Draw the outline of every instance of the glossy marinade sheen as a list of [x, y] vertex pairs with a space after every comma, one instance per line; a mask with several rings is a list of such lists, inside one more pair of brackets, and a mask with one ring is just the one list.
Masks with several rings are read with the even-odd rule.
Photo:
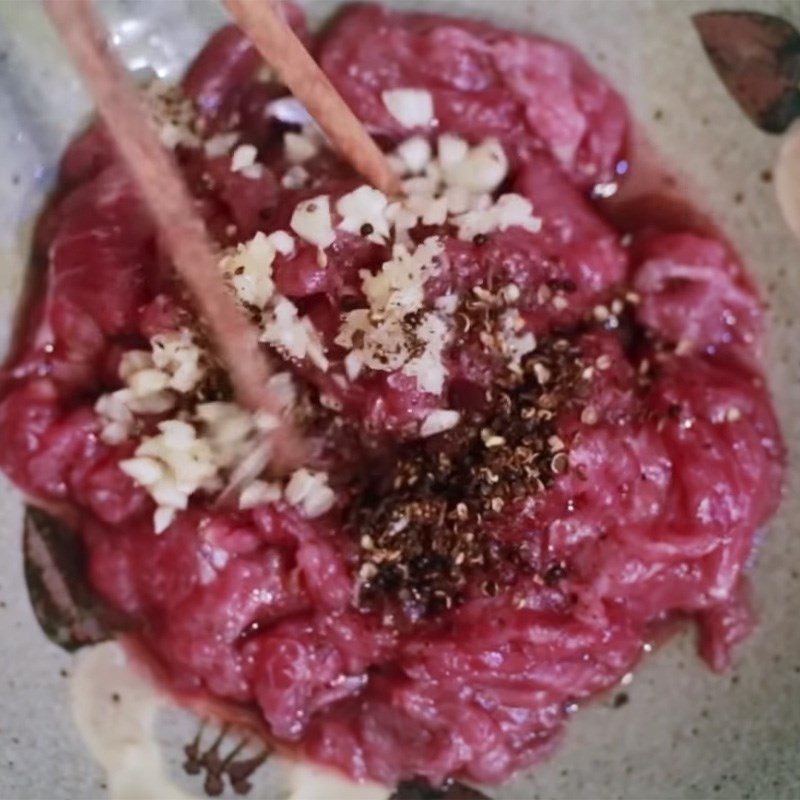
[[[56, 195], [38, 225], [34, 259], [46, 272], [41, 291], [26, 305], [19, 343], [0, 376], [0, 464], [30, 497], [79, 519], [92, 585], [107, 601], [139, 622], [141, 639], [170, 674], [173, 687], [259, 708], [272, 735], [352, 775], [390, 782], [413, 776], [497, 782], [546, 753], [574, 704], [617, 682], [637, 661], [654, 623], [679, 613], [699, 623], [702, 655], [715, 670], [726, 667], [731, 647], [752, 627], [741, 576], [757, 530], [777, 506], [782, 472], [782, 445], [758, 359], [763, 310], [729, 245], [704, 232], [640, 225], [626, 242], [588, 198], [592, 186], [612, 179], [625, 151], [628, 120], [621, 97], [568, 46], [542, 38], [500, 31], [484, 23], [418, 14], [402, 15], [362, 4], [348, 9], [312, 44], [320, 62], [354, 110], [387, 148], [408, 136], [380, 102], [383, 88], [423, 86], [433, 95], [439, 125], [426, 133], [455, 132], [472, 142], [498, 136], [512, 165], [507, 187], [529, 198], [544, 224], [539, 234], [512, 227], [481, 243], [463, 242], [443, 230], [446, 257], [428, 292], [467, 291], [490, 275], [521, 288], [523, 316], [539, 337], [557, 329], [612, 365], [592, 381], [592, 401], [601, 421], [589, 427], [568, 416], [556, 422], [565, 439], [581, 429], [569, 469], [543, 495], [509, 510], [494, 535], [506, 543], [526, 543], [540, 571], [505, 594], [472, 599], [454, 610], [395, 628], [353, 606], [352, 542], [342, 532], [341, 511], [307, 521], [282, 504], [233, 513], [199, 500], [158, 538], [152, 531], [152, 501], [116, 466], [137, 444], [103, 445], [93, 403], [99, 392], [117, 387], [120, 352], [179, 322], [182, 302], [149, 220], [100, 127], [94, 126], [77, 138], [64, 155]], [[264, 104], [281, 93], [279, 86], [254, 80], [260, 60], [235, 30], [217, 32], [189, 70], [183, 84], [213, 131], [227, 129], [232, 114], [268, 169], [256, 180], [230, 171], [230, 156], [207, 158], [201, 150], [180, 149], [178, 157], [211, 231], [223, 245], [286, 226], [296, 201], [325, 192], [335, 199], [361, 182], [327, 151], [308, 164], [314, 183], [304, 190], [285, 190], [277, 178], [287, 168], [280, 144], [283, 127], [264, 114]], [[301, 243], [293, 257], [276, 257], [275, 282], [323, 331], [334, 366], [345, 354], [333, 344], [343, 299], [359, 296], [358, 269], [378, 269], [389, 249], [340, 231], [322, 269], [314, 247]], [[440, 402], [399, 373], [370, 373], [344, 388], [303, 365], [291, 368], [341, 401], [346, 417], [397, 439]], [[469, 338], [448, 349], [445, 397], [454, 409], [494, 378]], [[584, 323], [591, 309], [628, 288], [640, 296], [624, 332]], [[568, 308], [539, 305], [535, 299], [542, 284], [569, 287]], [[659, 371], [645, 386], [637, 378], [643, 359], [657, 359]]]

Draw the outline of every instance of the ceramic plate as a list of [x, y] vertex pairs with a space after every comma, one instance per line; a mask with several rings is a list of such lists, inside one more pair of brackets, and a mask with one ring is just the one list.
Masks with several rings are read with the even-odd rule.
[[[757, 131], [733, 103], [709, 66], [691, 23], [691, 14], [716, 7], [712, 2], [621, 0], [490, 0], [469, 2], [422, 0], [391, 5], [471, 15], [522, 30], [534, 30], [572, 42], [624, 93], [633, 111], [670, 164], [680, 167], [701, 190], [699, 200], [731, 235], [768, 300], [771, 312], [768, 371], [790, 453], [786, 496], [765, 537], [752, 570], [755, 602], [762, 623], [738, 651], [734, 670], [720, 677], [708, 672], [695, 655], [692, 631], [685, 632], [647, 656], [631, 681], [579, 713], [567, 728], [563, 745], [552, 759], [492, 794], [504, 798], [789, 798], [800, 796], [800, 628], [795, 617], [800, 603], [800, 324], [800, 245], [791, 237], [778, 212], [769, 176], [780, 140]], [[0, 634], [4, 647], [0, 668], [0, 798], [91, 798], [108, 796], [108, 777], [93, 759], [72, 718], [69, 699], [76, 662], [44, 637], [34, 619], [25, 586], [21, 545], [23, 503], [11, 486], [0, 478]], [[0, 309], [0, 351], [7, 348], [12, 314], [22, 284], [30, 223], [52, 183], [56, 161], [65, 142], [87, 117], [88, 105], [36, 1], [0, 0]], [[150, 67], [163, 76], [175, 76], [223, 17], [218, 5], [202, 0], [117, 0], [101, 4], [129, 69]], [[161, 711], [156, 724], [166, 771], [187, 796], [202, 796], [202, 780], [181, 774], [182, 748], [197, 724], [189, 715]], [[290, 782], [288, 766], [277, 763], [260, 770], [251, 797], [285, 796]], [[800, 3], [751, 0], [750, 7], [778, 14], [800, 25]], [[311, 22], [323, 20], [336, 3], [306, 2]], [[315, 800], [308, 789], [294, 796]], [[724, 8], [748, 6], [727, 0]]]

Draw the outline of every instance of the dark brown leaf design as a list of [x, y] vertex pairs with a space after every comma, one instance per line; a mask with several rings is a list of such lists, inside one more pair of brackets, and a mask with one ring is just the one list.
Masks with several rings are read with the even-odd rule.
[[69, 651], [73, 651], [85, 645], [103, 641], [125, 627], [123, 618], [106, 608], [90, 589], [85, 578], [85, 558], [80, 540], [70, 527], [46, 511], [28, 505], [25, 516], [23, 543], [25, 576], [31, 604], [39, 625], [51, 641]]
[[[204, 776], [203, 791], [210, 797], [217, 797], [224, 793], [226, 778], [235, 793], [239, 795], [247, 795], [252, 787], [249, 779], [266, 762], [272, 750], [262, 742], [258, 742], [255, 754], [247, 755], [245, 751], [250, 743], [248, 737], [237, 737], [235, 732], [231, 732], [228, 725], [224, 725], [208, 745], [203, 745], [202, 741], [207, 722], [203, 720], [194, 739], [184, 747], [185, 761], [182, 767], [187, 774]], [[239, 739], [225, 756], [221, 754], [222, 747], [228, 748], [231, 736]]]
[[489, 800], [488, 796], [470, 787], [454, 782], [442, 788], [435, 788], [425, 781], [419, 780], [402, 782], [389, 800]]
[[693, 21], [709, 57], [723, 83], [742, 109], [759, 128], [770, 133], [782, 133], [794, 119], [800, 117], [800, 33], [788, 22], [778, 17], [758, 12], [721, 12], [695, 14]]

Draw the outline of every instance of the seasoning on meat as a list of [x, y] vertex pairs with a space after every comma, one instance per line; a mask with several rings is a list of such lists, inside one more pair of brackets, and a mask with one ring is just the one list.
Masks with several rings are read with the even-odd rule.
[[[468, 21], [359, 4], [347, 8], [312, 44], [321, 66], [382, 147], [401, 187], [368, 186], [316, 133], [307, 114], [235, 28], [216, 33], [175, 94], [190, 102], [195, 118], [183, 121], [199, 142], [175, 141], [174, 150], [197, 208], [221, 250], [215, 274], [248, 317], [273, 368], [267, 387], [275, 405], [267, 417], [240, 406], [190, 303], [156, 249], [157, 231], [102, 128], [91, 126], [65, 152], [58, 189], [37, 231], [36, 251], [48, 267], [43, 289], [22, 317], [28, 323], [0, 381], [0, 466], [30, 497], [80, 517], [92, 588], [136, 625], [130, 630], [179, 686], [254, 713], [281, 746], [362, 780], [497, 783], [545, 756], [577, 705], [630, 675], [660, 619], [696, 619], [702, 657], [718, 670], [753, 625], [741, 581], [755, 537], [778, 503], [783, 465], [782, 440], [759, 361], [763, 308], [733, 251], [713, 227], [665, 230], [650, 216], [616, 229], [604, 212], [626, 192], [628, 117], [620, 97], [578, 54], [560, 42]], [[302, 433], [307, 459], [276, 475], [263, 431], [288, 425]], [[383, 93], [404, 89], [427, 91], [433, 117], [410, 130], [388, 112]], [[242, 145], [248, 167], [260, 167], [252, 177], [231, 167]], [[300, 13], [285, 6], [302, 39]]]

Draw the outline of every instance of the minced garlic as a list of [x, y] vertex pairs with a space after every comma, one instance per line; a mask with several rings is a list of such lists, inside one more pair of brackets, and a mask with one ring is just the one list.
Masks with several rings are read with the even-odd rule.
[[299, 237], [312, 244], [324, 249], [332, 244], [335, 239], [335, 232], [333, 228], [330, 209], [330, 198], [326, 195], [321, 195], [299, 203], [295, 209], [290, 222], [290, 227]]
[[412, 88], [399, 88], [383, 91], [381, 97], [384, 105], [394, 119], [406, 128], [423, 127], [427, 126], [433, 121], [434, 115], [433, 97], [430, 92], [424, 89]]

